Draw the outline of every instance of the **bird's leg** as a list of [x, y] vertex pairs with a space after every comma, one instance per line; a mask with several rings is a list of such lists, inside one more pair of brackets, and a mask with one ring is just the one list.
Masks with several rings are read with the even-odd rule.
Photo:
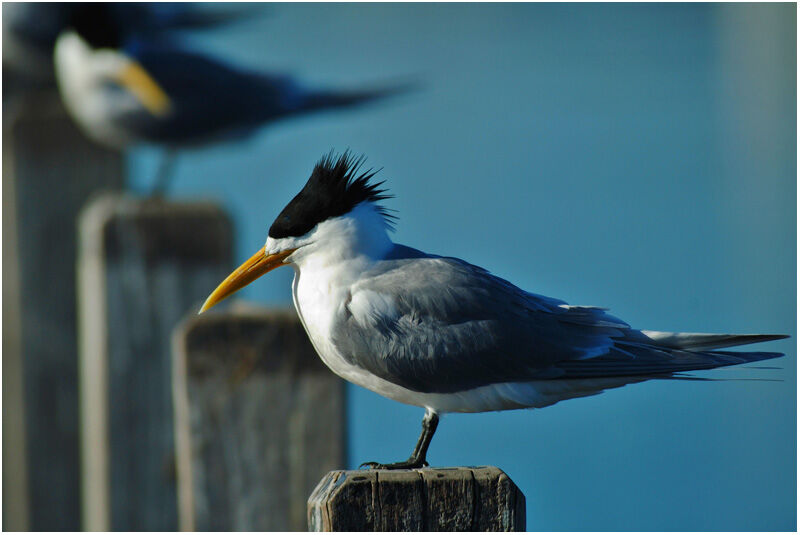
[[385, 464], [374, 462], [362, 463], [362, 467], [366, 466], [372, 469], [398, 469], [421, 468], [428, 465], [426, 458], [428, 448], [438, 425], [439, 417], [434, 411], [427, 409], [422, 422], [422, 432], [412, 453], [408, 460], [400, 462]]
[[163, 197], [167, 191], [170, 182], [173, 175], [173, 170], [175, 165], [176, 155], [172, 149], [166, 149], [166, 151], [163, 155], [156, 173], [154, 184], [150, 196], [154, 198], [159, 198]]

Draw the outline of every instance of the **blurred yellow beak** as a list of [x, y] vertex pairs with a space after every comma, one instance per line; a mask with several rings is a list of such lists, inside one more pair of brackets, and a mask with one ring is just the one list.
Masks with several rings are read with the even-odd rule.
[[267, 255], [263, 246], [261, 249], [232, 273], [212, 292], [203, 305], [199, 312], [202, 313], [209, 309], [221, 301], [250, 283], [261, 276], [274, 269], [283, 265], [283, 260], [293, 253], [297, 249], [292, 249], [275, 254]]
[[145, 69], [139, 63], [131, 62], [122, 69], [116, 77], [118, 82], [135, 96], [148, 111], [154, 116], [161, 117], [169, 113], [171, 106], [170, 100], [166, 93]]

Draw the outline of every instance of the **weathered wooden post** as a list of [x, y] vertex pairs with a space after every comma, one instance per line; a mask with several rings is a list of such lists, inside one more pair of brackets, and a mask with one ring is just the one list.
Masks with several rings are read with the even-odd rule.
[[525, 496], [505, 473], [496, 467], [456, 467], [452, 468], [428, 468], [412, 470], [374, 470], [332, 471], [321, 480], [308, 500], [308, 530], [313, 531], [525, 531]]
[[177, 505], [174, 463], [171, 332], [189, 310], [196, 309], [208, 293], [232, 268], [232, 225], [227, 215], [215, 204], [206, 202], [177, 202], [110, 195], [96, 198], [81, 215], [79, 268], [81, 412], [84, 530], [173, 530], [177, 528]]
[[78, 416], [78, 383], [75, 269], [77, 242], [76, 222], [78, 213], [89, 197], [98, 190], [121, 190], [124, 182], [124, 162], [121, 153], [102, 148], [85, 139], [66, 115], [55, 90], [9, 94], [3, 91], [3, 502], [3, 528], [11, 530], [80, 530]]
[[306, 500], [318, 480], [325, 472], [343, 464], [345, 452], [344, 383], [327, 369], [317, 356], [293, 310], [244, 309], [235, 306], [229, 311], [190, 317], [175, 333], [175, 365], [174, 386], [179, 500], [181, 529], [203, 531], [226, 530], [245, 531], [306, 530]]

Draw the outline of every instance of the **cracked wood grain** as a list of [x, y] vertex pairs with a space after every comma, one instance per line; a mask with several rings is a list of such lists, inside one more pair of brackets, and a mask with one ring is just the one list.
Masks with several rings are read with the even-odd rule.
[[525, 531], [525, 497], [506, 474], [496, 467], [455, 467], [451, 468], [428, 468], [412, 470], [376, 470], [334, 471], [327, 474], [320, 482], [308, 500], [308, 526], [310, 531]]

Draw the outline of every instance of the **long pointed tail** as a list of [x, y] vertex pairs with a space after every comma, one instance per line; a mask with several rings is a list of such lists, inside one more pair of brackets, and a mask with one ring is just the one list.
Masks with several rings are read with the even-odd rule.
[[558, 363], [567, 378], [581, 378], [617, 376], [649, 376], [701, 370], [754, 362], [781, 357], [783, 353], [771, 352], [749, 352], [719, 351], [720, 348], [787, 338], [787, 335], [770, 335], [750, 334], [744, 335], [693, 333], [674, 333], [654, 331], [641, 331], [615, 343], [614, 347], [605, 355], [581, 360], [568, 361]]
[[179, 29], [188, 30], [195, 30], [212, 29], [216, 27], [239, 22], [248, 21], [268, 15], [269, 11], [262, 5], [246, 4], [247, 5], [223, 6], [209, 4], [202, 6], [187, 4], [177, 4], [166, 3], [146, 5], [149, 15], [146, 20], [148, 26], [141, 30], [154, 30], [158, 31]]
[[691, 350], [695, 351], [716, 349], [789, 338], [787, 335], [759, 334], [720, 334], [698, 333], [681, 333], [644, 330], [640, 332], [651, 341], [654, 345], [665, 348]]
[[409, 92], [419, 88], [419, 83], [412, 81], [388, 83], [360, 89], [339, 91], [331, 90], [308, 91], [304, 94], [299, 107], [304, 111], [352, 107], [373, 102]]
[[766, 352], [696, 351], [637, 345], [619, 344], [605, 356], [559, 363], [564, 372], [564, 378], [580, 378], [618, 376], [648, 376], [670, 374], [680, 372], [696, 371], [759, 361], [781, 357], [782, 353]]

